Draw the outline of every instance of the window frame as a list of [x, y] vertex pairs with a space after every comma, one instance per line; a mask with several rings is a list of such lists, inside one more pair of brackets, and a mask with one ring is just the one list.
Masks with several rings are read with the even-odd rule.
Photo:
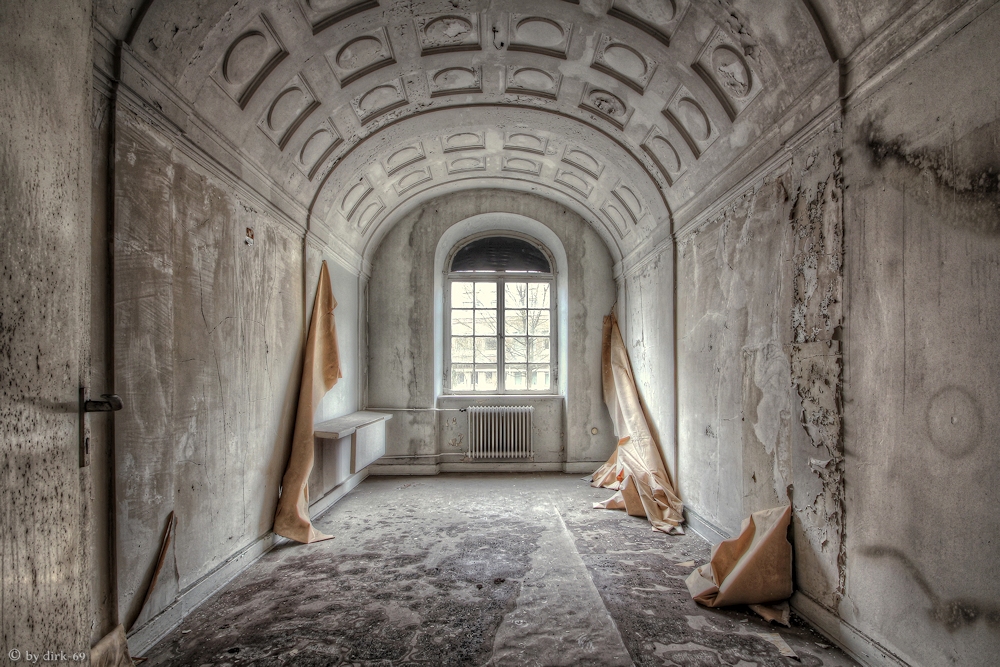
[[[551, 252], [536, 240], [524, 235], [508, 232], [501, 233], [491, 232], [466, 238], [459, 242], [447, 256], [444, 270], [443, 329], [444, 338], [442, 391], [444, 395], [457, 396], [467, 395], [472, 396], [549, 396], [558, 395], [558, 312], [556, 282], [557, 269]], [[482, 282], [495, 284], [497, 291], [497, 304], [495, 308], [497, 320], [497, 388], [488, 390], [453, 389], [451, 384], [452, 352], [451, 314], [452, 310], [452, 284], [461, 282]], [[506, 390], [504, 379], [506, 362], [505, 355], [504, 313], [506, 309], [505, 300], [505, 284], [518, 283], [546, 283], [549, 287], [549, 386], [545, 390], [516, 389]], [[452, 272], [451, 267], [455, 254], [469, 243], [486, 237], [507, 237], [526, 241], [541, 250], [549, 261], [550, 273], [541, 273], [522, 271], [478, 271]], [[530, 338], [526, 331], [524, 338]]]

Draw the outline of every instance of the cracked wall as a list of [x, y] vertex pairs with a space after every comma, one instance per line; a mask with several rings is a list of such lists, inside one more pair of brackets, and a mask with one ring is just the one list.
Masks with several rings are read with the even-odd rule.
[[839, 151], [841, 130], [835, 121], [703, 225], [678, 237], [678, 395], [680, 486], [687, 509], [722, 533], [737, 534], [742, 520], [753, 511], [792, 502], [794, 509], [796, 587], [829, 606], [835, 605], [842, 590], [843, 496], [839, 338], [842, 324], [843, 233]]
[[[116, 417], [115, 439], [117, 552], [119, 614], [127, 626], [136, 618], [154, 567], [167, 516], [173, 510], [177, 518], [174, 546], [177, 591], [184, 591], [242, 549], [269, 533], [281, 477], [286, 461], [297, 395], [306, 320], [324, 250], [303, 243], [301, 234], [283, 224], [187, 156], [172, 140], [129, 109], [118, 107], [115, 135], [114, 322], [115, 385], [126, 406]], [[317, 418], [330, 418], [357, 409], [358, 277], [329, 261], [345, 377], [323, 400]]]

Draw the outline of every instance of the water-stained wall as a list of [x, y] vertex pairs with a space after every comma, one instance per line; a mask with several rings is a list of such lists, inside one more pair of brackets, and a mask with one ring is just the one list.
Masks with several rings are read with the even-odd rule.
[[[126, 403], [115, 424], [118, 613], [127, 626], [137, 618], [155, 563], [170, 511], [178, 521], [166, 567], [156, 585], [165, 590], [155, 604], [167, 604], [233, 556], [269, 533], [287, 454], [297, 395], [305, 327], [315, 293], [320, 261], [330, 255], [321, 244], [303, 242], [303, 232], [259, 204], [229, 180], [203, 166], [148, 117], [123, 104], [118, 107], [115, 130], [114, 315], [115, 387]], [[321, 403], [319, 418], [336, 417], [357, 408], [358, 278], [331, 260], [328, 264], [338, 306], [336, 313], [345, 377]]]
[[92, 471], [80, 457], [79, 387], [87, 385], [89, 332], [90, 154], [90, 1], [55, 1], [0, 4], [0, 24], [4, 36], [0, 43], [0, 143], [0, 307], [0, 644], [4, 661], [55, 649], [71, 654], [89, 649], [89, 589], [91, 570], [87, 535], [90, 527]]
[[[722, 203], [677, 235], [678, 427], [681, 492], [695, 522], [731, 535], [750, 511], [791, 501], [794, 508], [795, 584], [800, 608], [873, 665], [897, 658], [914, 665], [991, 664], [1000, 633], [1000, 585], [995, 576], [1000, 528], [995, 509], [1000, 454], [994, 434], [1000, 427], [998, 292], [1000, 285], [1000, 162], [1000, 88], [996, 83], [995, 35], [1000, 28], [1000, 8], [956, 13], [910, 51], [865, 54], [859, 70], [878, 79], [852, 78], [844, 114], [833, 114], [830, 126], [801, 141], [739, 195]], [[917, 37], [917, 31], [897, 34], [900, 43]]]
[[575, 463], [586, 469], [595, 462], [604, 462], [616, 443], [602, 398], [600, 373], [602, 321], [616, 299], [611, 257], [601, 238], [581, 217], [557, 204], [535, 195], [494, 190], [481, 190], [445, 195], [417, 207], [401, 219], [385, 237], [374, 256], [369, 287], [369, 377], [368, 404], [374, 409], [391, 409], [396, 416], [388, 424], [387, 454], [401, 467], [382, 468], [396, 472], [435, 472], [439, 463], [461, 458], [464, 448], [460, 440], [466, 431], [465, 414], [457, 411], [467, 406], [471, 400], [436, 397], [434, 378], [434, 310], [435, 250], [446, 229], [477, 214], [503, 212], [524, 216], [543, 224], [556, 234], [565, 249], [568, 265], [556, 267], [568, 277], [567, 368], [561, 368], [567, 388], [566, 398], [533, 398], [528, 401], [537, 407], [534, 418], [536, 462], [554, 465], [556, 469]]
[[847, 574], [845, 598], [838, 609], [843, 617], [914, 665], [994, 664], [1000, 639], [1000, 609], [998, 489], [1000, 485], [1000, 297], [1000, 95], [995, 37], [1000, 33], [1000, 7], [994, 5], [975, 19], [970, 15], [848, 110], [849, 131], [845, 133], [847, 335], [844, 344], [844, 411], [847, 493]]

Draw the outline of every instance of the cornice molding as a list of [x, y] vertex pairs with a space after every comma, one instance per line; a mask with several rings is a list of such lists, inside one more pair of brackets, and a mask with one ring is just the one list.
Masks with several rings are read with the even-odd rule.
[[[942, 8], [948, 0], [933, 0], [920, 6], [909, 5], [893, 17], [876, 33], [860, 44], [844, 61], [846, 107], [850, 109], [859, 105], [903, 70], [914, 60], [945, 40], [997, 3], [999, 0], [970, 0], [949, 11]], [[908, 32], [918, 35], [915, 39], [905, 44], [893, 45], [891, 40]], [[862, 81], [857, 81], [858, 76], [864, 77]]]

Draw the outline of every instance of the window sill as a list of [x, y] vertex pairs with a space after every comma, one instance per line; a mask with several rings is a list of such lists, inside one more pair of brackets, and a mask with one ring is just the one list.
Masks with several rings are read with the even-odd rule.
[[463, 401], [480, 400], [500, 401], [521, 400], [529, 400], [560, 399], [564, 398], [564, 394], [554, 393], [538, 393], [534, 394], [442, 394], [437, 397], [439, 401], [459, 400]]

